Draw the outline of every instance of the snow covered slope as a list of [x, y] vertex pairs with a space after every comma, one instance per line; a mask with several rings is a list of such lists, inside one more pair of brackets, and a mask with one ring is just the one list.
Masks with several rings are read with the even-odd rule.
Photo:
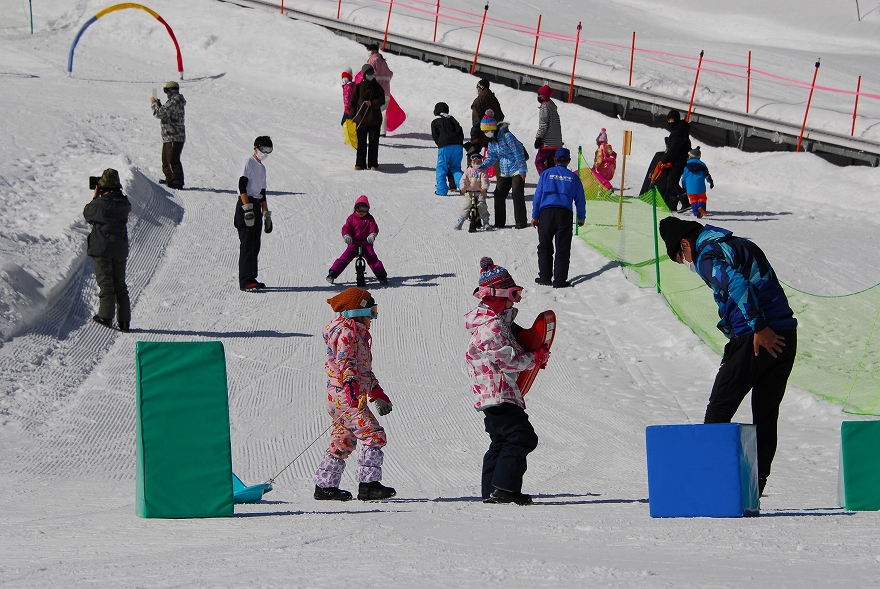
[[[4, 343], [0, 351], [0, 583], [9, 587], [83, 586], [326, 587], [344, 582], [369, 587], [606, 587], [877, 586], [876, 513], [847, 514], [835, 505], [840, 409], [793, 388], [783, 402], [779, 449], [760, 518], [745, 520], [653, 520], [648, 516], [644, 427], [656, 423], [699, 423], [719, 359], [670, 313], [661, 297], [629, 284], [615, 265], [576, 240], [571, 262], [576, 288], [558, 291], [534, 285], [536, 236], [532, 230], [466, 234], [451, 231], [460, 200], [433, 196], [435, 150], [428, 131], [434, 101], [443, 100], [465, 121], [475, 82], [468, 75], [389, 55], [396, 98], [409, 115], [406, 125], [381, 142], [379, 173], [353, 171], [354, 153], [341, 141], [339, 71], [363, 63], [365, 50], [324, 30], [275, 15], [205, 0], [150, 2], [174, 28], [185, 54], [188, 140], [183, 155], [188, 190], [170, 192], [159, 186], [159, 129], [149, 110], [150, 90], [175, 77], [173, 46], [163, 28], [141, 10], [113, 13], [92, 26], [79, 44], [72, 78], [65, 74], [67, 49], [78, 27], [104, 3], [48, 1], [35, 37], [0, 37], [0, 91], [5, 114], [0, 123], [0, 249]], [[321, 328], [333, 316], [324, 300], [355, 279], [351, 267], [334, 288], [322, 279], [343, 245], [338, 231], [359, 194], [368, 194], [381, 230], [376, 247], [392, 278], [389, 288], [368, 283], [382, 311], [373, 326], [375, 371], [394, 402], [394, 412], [382, 420], [389, 437], [384, 481], [398, 489], [398, 498], [383, 504], [319, 504], [312, 499], [312, 473], [327, 440], [323, 437], [281, 476], [263, 504], [238, 508], [236, 519], [176, 521], [142, 520], [134, 515], [134, 342], [222, 340], [227, 351], [234, 469], [246, 482], [259, 482], [275, 474], [325, 430]], [[758, 241], [786, 283], [826, 295], [850, 292], [878, 282], [878, 170], [834, 167], [806, 154], [752, 154], [704, 148], [716, 185], [709, 202], [717, 223]], [[524, 489], [537, 497], [534, 507], [487, 506], [477, 501], [480, 463], [488, 441], [472, 402], [462, 358], [466, 337], [461, 316], [473, 306], [478, 259], [489, 254], [526, 287], [522, 322], [551, 307], [560, 318], [553, 356], [529, 396], [529, 413], [542, 442], [530, 458]], [[130, 335], [89, 323], [96, 299], [80, 209], [88, 202], [87, 177], [116, 166], [134, 205], [130, 281], [136, 301]], [[275, 231], [263, 241], [260, 278], [272, 288], [252, 295], [237, 290], [237, 238], [232, 225], [237, 167], [260, 134], [271, 134], [276, 150], [266, 162]], [[588, 148], [602, 126], [614, 140], [631, 125], [560, 104], [566, 142]], [[497, 88], [514, 133], [528, 141], [538, 124], [534, 96]], [[665, 134], [635, 127], [631, 169], [643, 171]], [[354, 487], [353, 467], [343, 477], [343, 487]]]

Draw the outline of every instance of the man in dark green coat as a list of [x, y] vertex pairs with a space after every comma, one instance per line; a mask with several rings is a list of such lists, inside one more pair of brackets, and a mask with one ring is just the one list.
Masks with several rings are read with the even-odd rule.
[[122, 193], [118, 171], [107, 168], [97, 182], [93, 198], [85, 207], [83, 213], [85, 220], [92, 226], [88, 238], [87, 255], [93, 258], [96, 282], [99, 288], [99, 306], [97, 314], [93, 316], [93, 321], [110, 328], [115, 311], [119, 330], [126, 332], [130, 329], [131, 313], [129, 293], [125, 280], [126, 266], [129, 246], [128, 242], [127, 223], [131, 205], [126, 196]]

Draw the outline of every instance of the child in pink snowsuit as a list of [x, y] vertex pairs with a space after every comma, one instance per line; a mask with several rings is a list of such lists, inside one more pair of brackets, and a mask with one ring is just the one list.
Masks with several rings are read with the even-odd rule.
[[378, 314], [376, 303], [368, 291], [357, 288], [349, 288], [327, 301], [339, 315], [324, 328], [322, 334], [327, 347], [326, 371], [328, 375], [327, 388], [328, 412], [334, 422], [330, 445], [315, 473], [315, 500], [352, 500], [351, 493], [339, 488], [347, 457], [354, 451], [358, 440], [362, 443], [356, 475], [359, 486], [357, 499], [362, 500], [378, 500], [393, 497], [396, 493], [394, 489], [381, 484], [384, 455], [382, 448], [386, 445], [386, 434], [369, 407], [367, 401], [374, 403], [380, 417], [392, 412], [392, 405], [372, 371], [371, 336], [369, 331], [372, 321]]
[[373, 245], [379, 231], [376, 221], [369, 212], [370, 206], [367, 196], [361, 194], [355, 202], [354, 211], [347, 219], [341, 231], [344, 240], [347, 245], [346, 249], [343, 253], [332, 265], [326, 279], [332, 285], [335, 280], [358, 254], [358, 248], [362, 248], [363, 257], [378, 280], [380, 284], [384, 285], [388, 283], [386, 270], [376, 254]]
[[606, 128], [602, 128], [600, 133], [596, 138], [597, 145], [592, 172], [599, 182], [607, 189], [611, 190], [612, 186], [611, 182], [616, 171], [616, 160], [617, 154], [613, 150], [607, 140]]
[[512, 306], [521, 299], [523, 289], [515, 283], [506, 269], [495, 265], [490, 257], [480, 259], [480, 275], [479, 286], [473, 294], [483, 302], [465, 316], [466, 326], [471, 335], [466, 354], [468, 371], [473, 380], [472, 390], [476, 398], [475, 409], [483, 413], [485, 428], [492, 441], [483, 461], [481, 492], [484, 503], [516, 503], [524, 506], [532, 503], [531, 496], [521, 493], [524, 474], [527, 468], [526, 456], [537, 447], [538, 438], [525, 412], [525, 402], [516, 382], [519, 372], [547, 363], [550, 354], [545, 346], [534, 352], [525, 352], [515, 336], [522, 328], [514, 323], [518, 310]]
[[343, 125], [348, 118], [349, 120], [352, 116], [350, 104], [350, 99], [355, 88], [355, 85], [352, 78], [352, 72], [351, 68], [347, 68], [341, 75], [342, 92], [344, 107], [344, 113], [340, 124]]

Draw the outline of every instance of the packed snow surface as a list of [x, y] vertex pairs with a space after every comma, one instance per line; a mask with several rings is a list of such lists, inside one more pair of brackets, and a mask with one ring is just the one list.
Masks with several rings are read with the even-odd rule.
[[[354, 172], [354, 152], [341, 140], [339, 72], [365, 62], [364, 47], [320, 28], [275, 14], [207, 0], [151, 0], [149, 6], [173, 26], [187, 66], [181, 89], [187, 100], [186, 190], [169, 191], [156, 183], [161, 176], [159, 124], [149, 112], [150, 92], [177, 77], [173, 45], [163, 26], [141, 10], [107, 14], [88, 29], [77, 47], [72, 77], [66, 73], [67, 53], [76, 32], [105, 2], [51, 0], [35, 4], [35, 35], [7, 32], [0, 36], [0, 342], [0, 584], [4, 587], [430, 587], [877, 587], [880, 570], [877, 513], [842, 511], [836, 502], [840, 422], [854, 417], [804, 391], [790, 387], [781, 408], [779, 449], [758, 519], [651, 519], [648, 510], [644, 430], [649, 424], [700, 423], [719, 360], [669, 309], [660, 295], [629, 283], [616, 265], [576, 239], [572, 255], [572, 290], [535, 286], [537, 234], [531, 229], [469, 234], [452, 230], [461, 200], [433, 196], [435, 148], [428, 132], [434, 103], [443, 99], [466, 125], [476, 79], [461, 73], [390, 54], [393, 94], [408, 115], [405, 125], [381, 141], [380, 172]], [[839, 296], [880, 282], [878, 242], [880, 171], [865, 167], [837, 168], [809, 154], [761, 154], [703, 147], [716, 187], [709, 195], [710, 221], [758, 242], [784, 282], [816, 294]], [[221, 340], [226, 348], [234, 471], [248, 483], [266, 481], [318, 438], [259, 505], [236, 506], [236, 517], [211, 520], [150, 520], [135, 516], [134, 353], [136, 341], [200, 341]], [[327, 442], [321, 329], [333, 316], [325, 299], [354, 282], [353, 266], [331, 287], [323, 277], [344, 246], [339, 231], [358, 194], [367, 194], [381, 230], [375, 246], [391, 277], [388, 288], [367, 282], [381, 309], [372, 329], [375, 371], [395, 408], [382, 422], [388, 433], [384, 481], [399, 491], [388, 503], [314, 502], [312, 474]], [[478, 500], [480, 464], [488, 442], [465, 375], [463, 314], [473, 307], [479, 258], [489, 254], [526, 288], [519, 316], [524, 324], [549, 307], [560, 319], [552, 357], [527, 398], [529, 415], [542, 442], [529, 459], [524, 488], [536, 498], [532, 507], [485, 505]], [[855, 22], [855, 7], [818, 2], [729, 2], [717, 11], [707, 2], [627, 0], [584, 9], [574, 0], [542, 6], [547, 21], [566, 24], [577, 7], [593, 36], [620, 43], [635, 26], [653, 24], [651, 42], [660, 47], [714, 51], [747, 46], [782, 61], [820, 50], [853, 67], [877, 63], [877, 17]], [[133, 205], [128, 279], [134, 303], [132, 333], [124, 334], [91, 323], [97, 297], [81, 211], [91, 196], [87, 177], [117, 168]], [[262, 134], [271, 135], [276, 149], [266, 163], [275, 230], [263, 239], [259, 277], [271, 287], [260, 293], [242, 293], [237, 284], [238, 239], [232, 224], [238, 168]], [[566, 143], [590, 153], [600, 127], [618, 144], [625, 128], [635, 132], [627, 185], [637, 185], [665, 133], [559, 103]], [[534, 95], [494, 85], [515, 134], [529, 146], [538, 122]], [[487, 49], [529, 55], [531, 47], [497, 36]], [[512, 0], [507, 20], [529, 22], [537, 9]], [[400, 21], [401, 32], [424, 35], [426, 21]], [[679, 93], [690, 84], [671, 75], [664, 83]], [[341, 486], [356, 489], [352, 464]], [[735, 419], [751, 422], [747, 401]], [[526, 181], [529, 195], [536, 180], [533, 168]]]

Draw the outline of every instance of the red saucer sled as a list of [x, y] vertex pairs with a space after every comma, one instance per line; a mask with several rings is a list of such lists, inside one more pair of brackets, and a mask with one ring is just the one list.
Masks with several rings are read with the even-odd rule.
[[[533, 352], [539, 349], [545, 343], [549, 350], [555, 337], [556, 318], [554, 311], [548, 310], [539, 314], [530, 328], [522, 330], [517, 337], [519, 344], [528, 352]], [[517, 385], [524, 397], [534, 382], [539, 370], [546, 366], [537, 366], [531, 369], [520, 372], [517, 378]]]

